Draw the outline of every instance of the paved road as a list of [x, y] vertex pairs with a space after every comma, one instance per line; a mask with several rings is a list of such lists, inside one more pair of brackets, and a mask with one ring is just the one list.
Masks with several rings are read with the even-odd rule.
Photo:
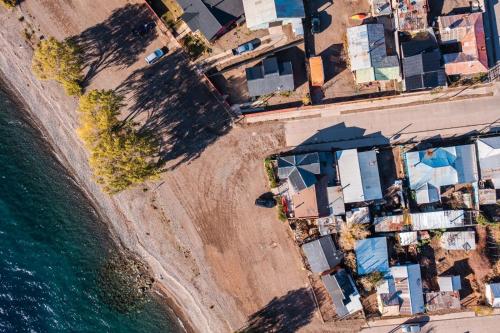
[[[478, 317], [433, 321], [433, 320], [421, 325], [422, 333], [479, 333], [487, 333], [500, 332], [500, 316], [496, 315], [496, 316]], [[363, 333], [392, 333], [401, 332], [400, 325], [392, 325], [390, 326], [382, 326], [369, 328], [365, 328], [360, 331]]]
[[469, 134], [500, 131], [500, 94], [496, 93], [494, 96], [404, 107], [344, 114], [336, 116], [297, 120], [285, 121], [285, 128], [286, 142], [289, 147], [304, 145], [311, 149], [347, 148], [378, 145], [382, 145], [392, 142], [418, 141], [433, 138], [448, 137]]

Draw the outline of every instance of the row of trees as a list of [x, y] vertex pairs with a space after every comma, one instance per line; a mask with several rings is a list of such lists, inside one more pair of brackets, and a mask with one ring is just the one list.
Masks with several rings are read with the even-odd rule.
[[74, 43], [69, 40], [59, 41], [52, 37], [40, 42], [34, 53], [32, 64], [33, 71], [41, 80], [54, 80], [62, 84], [67, 94], [73, 96], [80, 96], [79, 108], [81, 125], [78, 132], [90, 153], [89, 163], [94, 173], [97, 183], [102, 184], [106, 192], [115, 193], [158, 175], [160, 171], [155, 157], [158, 151], [158, 145], [150, 136], [140, 135], [131, 122], [119, 121], [120, 109], [123, 105], [123, 98], [111, 90], [93, 90], [82, 96], [82, 85], [83, 71], [82, 50]]

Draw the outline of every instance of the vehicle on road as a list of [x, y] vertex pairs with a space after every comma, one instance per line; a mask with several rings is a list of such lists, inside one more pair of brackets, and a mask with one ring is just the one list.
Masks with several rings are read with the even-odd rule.
[[311, 23], [311, 33], [314, 34], [319, 33], [320, 31], [321, 22], [318, 14], [316, 14], [312, 16]]
[[150, 23], [146, 23], [142, 24], [134, 29], [133, 31], [136, 35], [143, 36], [153, 31], [156, 25], [154, 22], [148, 22]]
[[275, 206], [276, 204], [276, 200], [273, 198], [259, 198], [255, 200], [255, 205], [266, 208], [271, 208]]
[[161, 49], [159, 48], [157, 49], [146, 57], [145, 59], [148, 64], [152, 64], [156, 62], [165, 55], [165, 52]]
[[401, 326], [401, 331], [405, 333], [416, 333], [421, 331], [420, 329], [420, 325], [418, 324], [406, 324]]
[[261, 43], [259, 39], [255, 39], [253, 40], [248, 42], [241, 45], [236, 48], [232, 49], [233, 56], [234, 55], [239, 55], [252, 51], [259, 46], [260, 46]]

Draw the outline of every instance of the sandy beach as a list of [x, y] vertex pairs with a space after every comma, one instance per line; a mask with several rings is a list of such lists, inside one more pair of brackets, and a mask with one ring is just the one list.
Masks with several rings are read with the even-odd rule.
[[[279, 123], [244, 126], [231, 126], [225, 112], [194, 73], [181, 51], [173, 48], [165, 60], [153, 67], [146, 67], [143, 58], [154, 49], [170, 42], [161, 36], [145, 41], [130, 40], [131, 20], [149, 19], [142, 2], [121, 0], [93, 1], [74, 0], [68, 1], [26, 0], [12, 12], [0, 7], [0, 71], [19, 97], [54, 149], [58, 157], [93, 203], [117, 240], [126, 248], [140, 256], [154, 271], [157, 291], [164, 295], [189, 332], [233, 332], [243, 327], [249, 319], [267, 321], [267, 325], [292, 325], [289, 330], [309, 332], [350, 332], [356, 328], [323, 325], [313, 307], [305, 314], [303, 302], [311, 302], [307, 274], [285, 224], [279, 222], [275, 210], [254, 207], [255, 198], [269, 190], [262, 162], [264, 157], [283, 148], [283, 128]], [[98, 63], [93, 57], [87, 61], [93, 71], [87, 89], [116, 89], [125, 95], [127, 104], [124, 116], [134, 114], [135, 120], [151, 126], [164, 137], [166, 171], [158, 181], [148, 183], [112, 196], [106, 195], [94, 181], [87, 160], [87, 153], [75, 132], [78, 125], [77, 100], [66, 96], [58, 83], [37, 80], [31, 72], [32, 45], [41, 37], [53, 36], [60, 39], [73, 36], [86, 43], [86, 52], [100, 59]], [[32, 42], [27, 40], [25, 29], [32, 35]]]

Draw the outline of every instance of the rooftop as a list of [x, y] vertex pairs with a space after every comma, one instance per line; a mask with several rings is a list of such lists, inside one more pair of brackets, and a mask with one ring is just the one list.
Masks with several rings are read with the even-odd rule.
[[253, 97], [261, 96], [271, 94], [278, 91], [294, 91], [294, 82], [292, 65], [291, 61], [283, 62], [278, 62], [276, 57], [263, 59], [263, 62], [253, 67], [246, 68], [246, 74], [247, 84], [250, 96]]
[[405, 154], [405, 162], [410, 184], [410, 188], [416, 192], [416, 200], [418, 204], [421, 204], [440, 201], [440, 188], [441, 186], [475, 182], [478, 178], [477, 165], [474, 145], [462, 145], [460, 146], [434, 148], [422, 151], [409, 152]]
[[347, 271], [343, 269], [338, 272], [322, 276], [321, 278], [325, 286], [333, 301], [337, 315], [340, 317], [344, 317], [355, 312], [362, 310], [362, 306], [360, 300], [360, 296], [352, 278], [347, 272]]
[[434, 50], [403, 58], [403, 68], [406, 90], [410, 91], [414, 90], [434, 88], [440, 86], [446, 86], [446, 77], [444, 69], [441, 66], [441, 55], [439, 49], [434, 49]]
[[382, 199], [383, 197], [381, 190], [380, 180], [376, 153], [375, 151], [359, 152], [355, 149], [351, 149], [336, 152], [336, 156], [340, 179], [343, 190], [344, 202], [347, 203], [362, 202], [372, 200]]
[[319, 178], [315, 176], [320, 174], [320, 162], [318, 153], [309, 153], [307, 154], [303, 154], [278, 157], [277, 161], [278, 167], [278, 177], [283, 180], [286, 179], [290, 184], [295, 194], [296, 193], [315, 184]]
[[443, 292], [452, 291], [459, 291], [461, 288], [461, 281], [460, 276], [456, 275], [454, 276], [441, 276], [437, 278], [440, 289], [440, 291], [445, 291]]
[[400, 314], [414, 314], [421, 313], [425, 311], [422, 287], [420, 268], [419, 264], [409, 264], [411, 265], [395, 266], [391, 267], [390, 271], [395, 284], [395, 288], [399, 293], [399, 297], [401, 300]]
[[374, 237], [356, 241], [355, 251], [357, 262], [357, 270], [359, 275], [365, 275], [376, 271], [381, 272], [387, 272], [389, 269], [387, 245], [386, 237]]
[[227, 0], [223, 1], [207, 0], [177, 0], [184, 12], [182, 18], [190, 28], [193, 31], [199, 31], [209, 40], [214, 39], [223, 27], [237, 19], [244, 14], [243, 5], [242, 0]]
[[[410, 228], [409, 229], [416, 231], [421, 230], [444, 229], [462, 227], [468, 224], [467, 223], [465, 213], [463, 210], [442, 210], [438, 211], [434, 211], [414, 213], [408, 214], [408, 218], [407, 223]], [[374, 217], [375, 232], [392, 232], [404, 230], [405, 223], [404, 219], [404, 215], [390, 215], [392, 216]]]
[[500, 135], [495, 137], [483, 138], [477, 140], [476, 144], [478, 153], [479, 163], [480, 169], [481, 179], [486, 180], [492, 180], [493, 184], [496, 189], [500, 189]]
[[329, 210], [328, 199], [326, 190], [327, 182], [327, 177], [325, 176], [320, 178], [320, 180], [313, 185], [302, 190], [292, 196], [294, 217], [299, 218], [314, 218], [329, 216]]
[[438, 22], [441, 42], [444, 44], [455, 43], [460, 43], [461, 48], [461, 52], [456, 53], [444, 54], [445, 70], [448, 75], [468, 75], [486, 72], [488, 71], [488, 62], [484, 29], [483, 22], [483, 14], [479, 12], [475, 13], [471, 13], [438, 17]]
[[332, 237], [328, 235], [302, 245], [302, 249], [307, 258], [309, 264], [312, 272], [317, 273], [321, 273], [334, 267], [340, 263], [343, 257], [342, 252], [337, 250], [333, 242]]
[[465, 250], [467, 251], [476, 249], [475, 236], [475, 231], [455, 231], [453, 232], [444, 232], [440, 239], [442, 247], [447, 250]]
[[295, 26], [294, 30], [302, 28], [302, 20], [305, 16], [303, 1], [301, 0], [243, 0], [243, 4], [246, 18], [246, 23], [249, 29], [253, 30], [258, 29], [268, 28], [270, 23], [280, 21], [284, 24], [291, 23]]

